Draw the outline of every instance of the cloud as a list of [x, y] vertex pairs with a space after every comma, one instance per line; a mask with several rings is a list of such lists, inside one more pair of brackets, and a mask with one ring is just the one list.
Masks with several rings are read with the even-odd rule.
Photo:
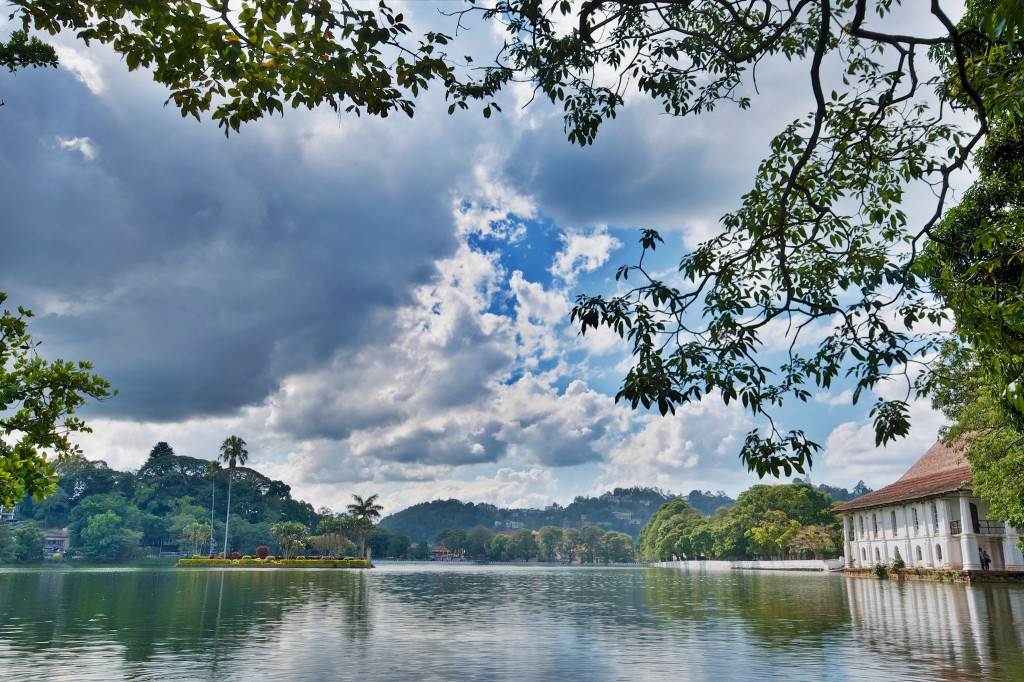
[[[855, 481], [864, 480], [870, 487], [877, 488], [893, 483], [936, 442], [938, 432], [945, 420], [942, 414], [932, 409], [926, 400], [910, 401], [909, 414], [912, 427], [909, 435], [881, 447], [875, 446], [875, 433], [873, 425], [869, 420], [852, 421], [841, 423], [833, 428], [825, 441], [822, 463], [831, 481]], [[904, 399], [906, 395], [901, 381], [883, 381], [874, 394], [889, 400]]]
[[735, 494], [745, 480], [749, 486], [754, 477], [744, 475], [737, 457], [742, 441], [742, 436], [751, 425], [749, 418], [735, 403], [729, 406], [724, 405], [716, 394], [703, 396], [700, 402], [683, 405], [675, 413], [663, 417], [652, 414], [637, 418], [640, 427], [622, 438], [610, 449], [597, 490], [640, 484], [679, 490], [680, 486], [718, 489], [728, 487]]
[[106, 89], [106, 84], [101, 72], [100, 64], [93, 58], [89, 50], [63, 44], [58, 44], [54, 46], [57, 52], [59, 64], [71, 72], [77, 80], [84, 84], [93, 95], [102, 95]]
[[621, 247], [622, 243], [617, 239], [609, 235], [606, 227], [597, 227], [592, 230], [583, 232], [571, 231], [566, 233], [562, 239], [564, 247], [557, 255], [551, 271], [554, 275], [572, 283], [579, 272], [591, 272], [603, 266], [608, 262], [611, 252]]
[[77, 137], [66, 139], [58, 137], [58, 142], [61, 149], [67, 149], [79, 152], [85, 158], [89, 160], [95, 160], [97, 153], [96, 149], [89, 137]]

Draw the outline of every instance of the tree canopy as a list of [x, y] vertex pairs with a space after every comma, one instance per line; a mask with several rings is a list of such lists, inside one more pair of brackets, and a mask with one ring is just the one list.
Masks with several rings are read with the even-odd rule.
[[[43, 359], [38, 353], [39, 343], [28, 333], [28, 320], [33, 317], [32, 312], [19, 306], [15, 312], [3, 309], [0, 318], [0, 436], [0, 505], [14, 505], [26, 494], [41, 499], [55, 490], [58, 462], [69, 460], [80, 451], [71, 439], [75, 433], [92, 431], [84, 422], [73, 415], [89, 398], [101, 400], [113, 394], [107, 381], [91, 371], [91, 363]], [[0, 291], [0, 307], [6, 300], [6, 294]], [[55, 456], [55, 460], [48, 459], [48, 452]]]

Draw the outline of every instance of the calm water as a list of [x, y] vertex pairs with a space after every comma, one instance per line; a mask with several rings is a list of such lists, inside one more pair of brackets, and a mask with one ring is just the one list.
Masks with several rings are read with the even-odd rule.
[[300, 571], [137, 569], [0, 570], [0, 680], [353, 680], [742, 680], [765, 679], [812, 680], [912, 679], [929, 680], [1024, 680], [1024, 587], [977, 586], [850, 579], [835, 575], [684, 571], [652, 568], [625, 569], [386, 565], [370, 571], [315, 570]]

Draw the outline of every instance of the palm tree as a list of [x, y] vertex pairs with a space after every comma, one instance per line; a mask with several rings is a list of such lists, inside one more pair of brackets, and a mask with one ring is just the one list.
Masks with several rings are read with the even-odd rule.
[[347, 509], [355, 524], [355, 529], [361, 540], [360, 553], [362, 557], [366, 558], [365, 547], [366, 539], [373, 528], [374, 522], [380, 518], [383, 507], [375, 503], [379, 495], [374, 494], [364, 499], [357, 495], [353, 495], [355, 502], [348, 505]]
[[[216, 476], [222, 469], [221, 465], [216, 459], [207, 463], [206, 471], [211, 477], [211, 519], [210, 523], [211, 529], [214, 527], [215, 505], [215, 486]], [[211, 537], [211, 554], [213, 549], [212, 542], [212, 534]]]
[[229, 482], [227, 508], [225, 527], [225, 537], [223, 549], [224, 557], [228, 558], [228, 536], [230, 512], [232, 473], [237, 464], [245, 465], [249, 454], [245, 448], [246, 442], [235, 434], [225, 439], [220, 448], [219, 460], [229, 465]]

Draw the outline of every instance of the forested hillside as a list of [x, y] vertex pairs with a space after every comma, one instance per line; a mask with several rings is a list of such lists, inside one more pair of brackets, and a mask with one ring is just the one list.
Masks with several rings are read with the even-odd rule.
[[[144, 465], [136, 472], [122, 472], [109, 468], [106, 463], [78, 457], [58, 465], [59, 482], [55, 493], [37, 504], [29, 497], [17, 506], [18, 523], [34, 522], [45, 528], [68, 528], [71, 546], [98, 560], [117, 560], [150, 550], [176, 551], [193, 542], [183, 535], [185, 527], [212, 525], [212, 537], [218, 552], [223, 541], [227, 499], [228, 471], [215, 462], [176, 454], [165, 442], [154, 447]], [[230, 546], [251, 553], [258, 545], [275, 543], [271, 528], [279, 522], [297, 522], [308, 528], [316, 528], [319, 516], [309, 503], [293, 499], [288, 484], [268, 478], [251, 468], [238, 467], [232, 471]]]
[[[469, 530], [475, 527], [483, 527], [497, 531], [517, 530], [521, 528], [538, 529], [547, 526], [566, 528], [580, 528], [590, 525], [627, 534], [635, 538], [641, 528], [661, 505], [677, 496], [655, 488], [633, 487], [615, 489], [597, 497], [578, 496], [568, 506], [553, 504], [544, 509], [503, 509], [493, 505], [459, 501], [455, 499], [433, 501], [418, 504], [384, 518], [380, 524], [392, 532], [407, 532], [414, 542], [422, 540], [433, 542], [444, 529]], [[722, 492], [714, 493], [695, 490], [683, 498], [702, 513], [713, 514], [717, 508], [730, 506], [736, 502]]]

